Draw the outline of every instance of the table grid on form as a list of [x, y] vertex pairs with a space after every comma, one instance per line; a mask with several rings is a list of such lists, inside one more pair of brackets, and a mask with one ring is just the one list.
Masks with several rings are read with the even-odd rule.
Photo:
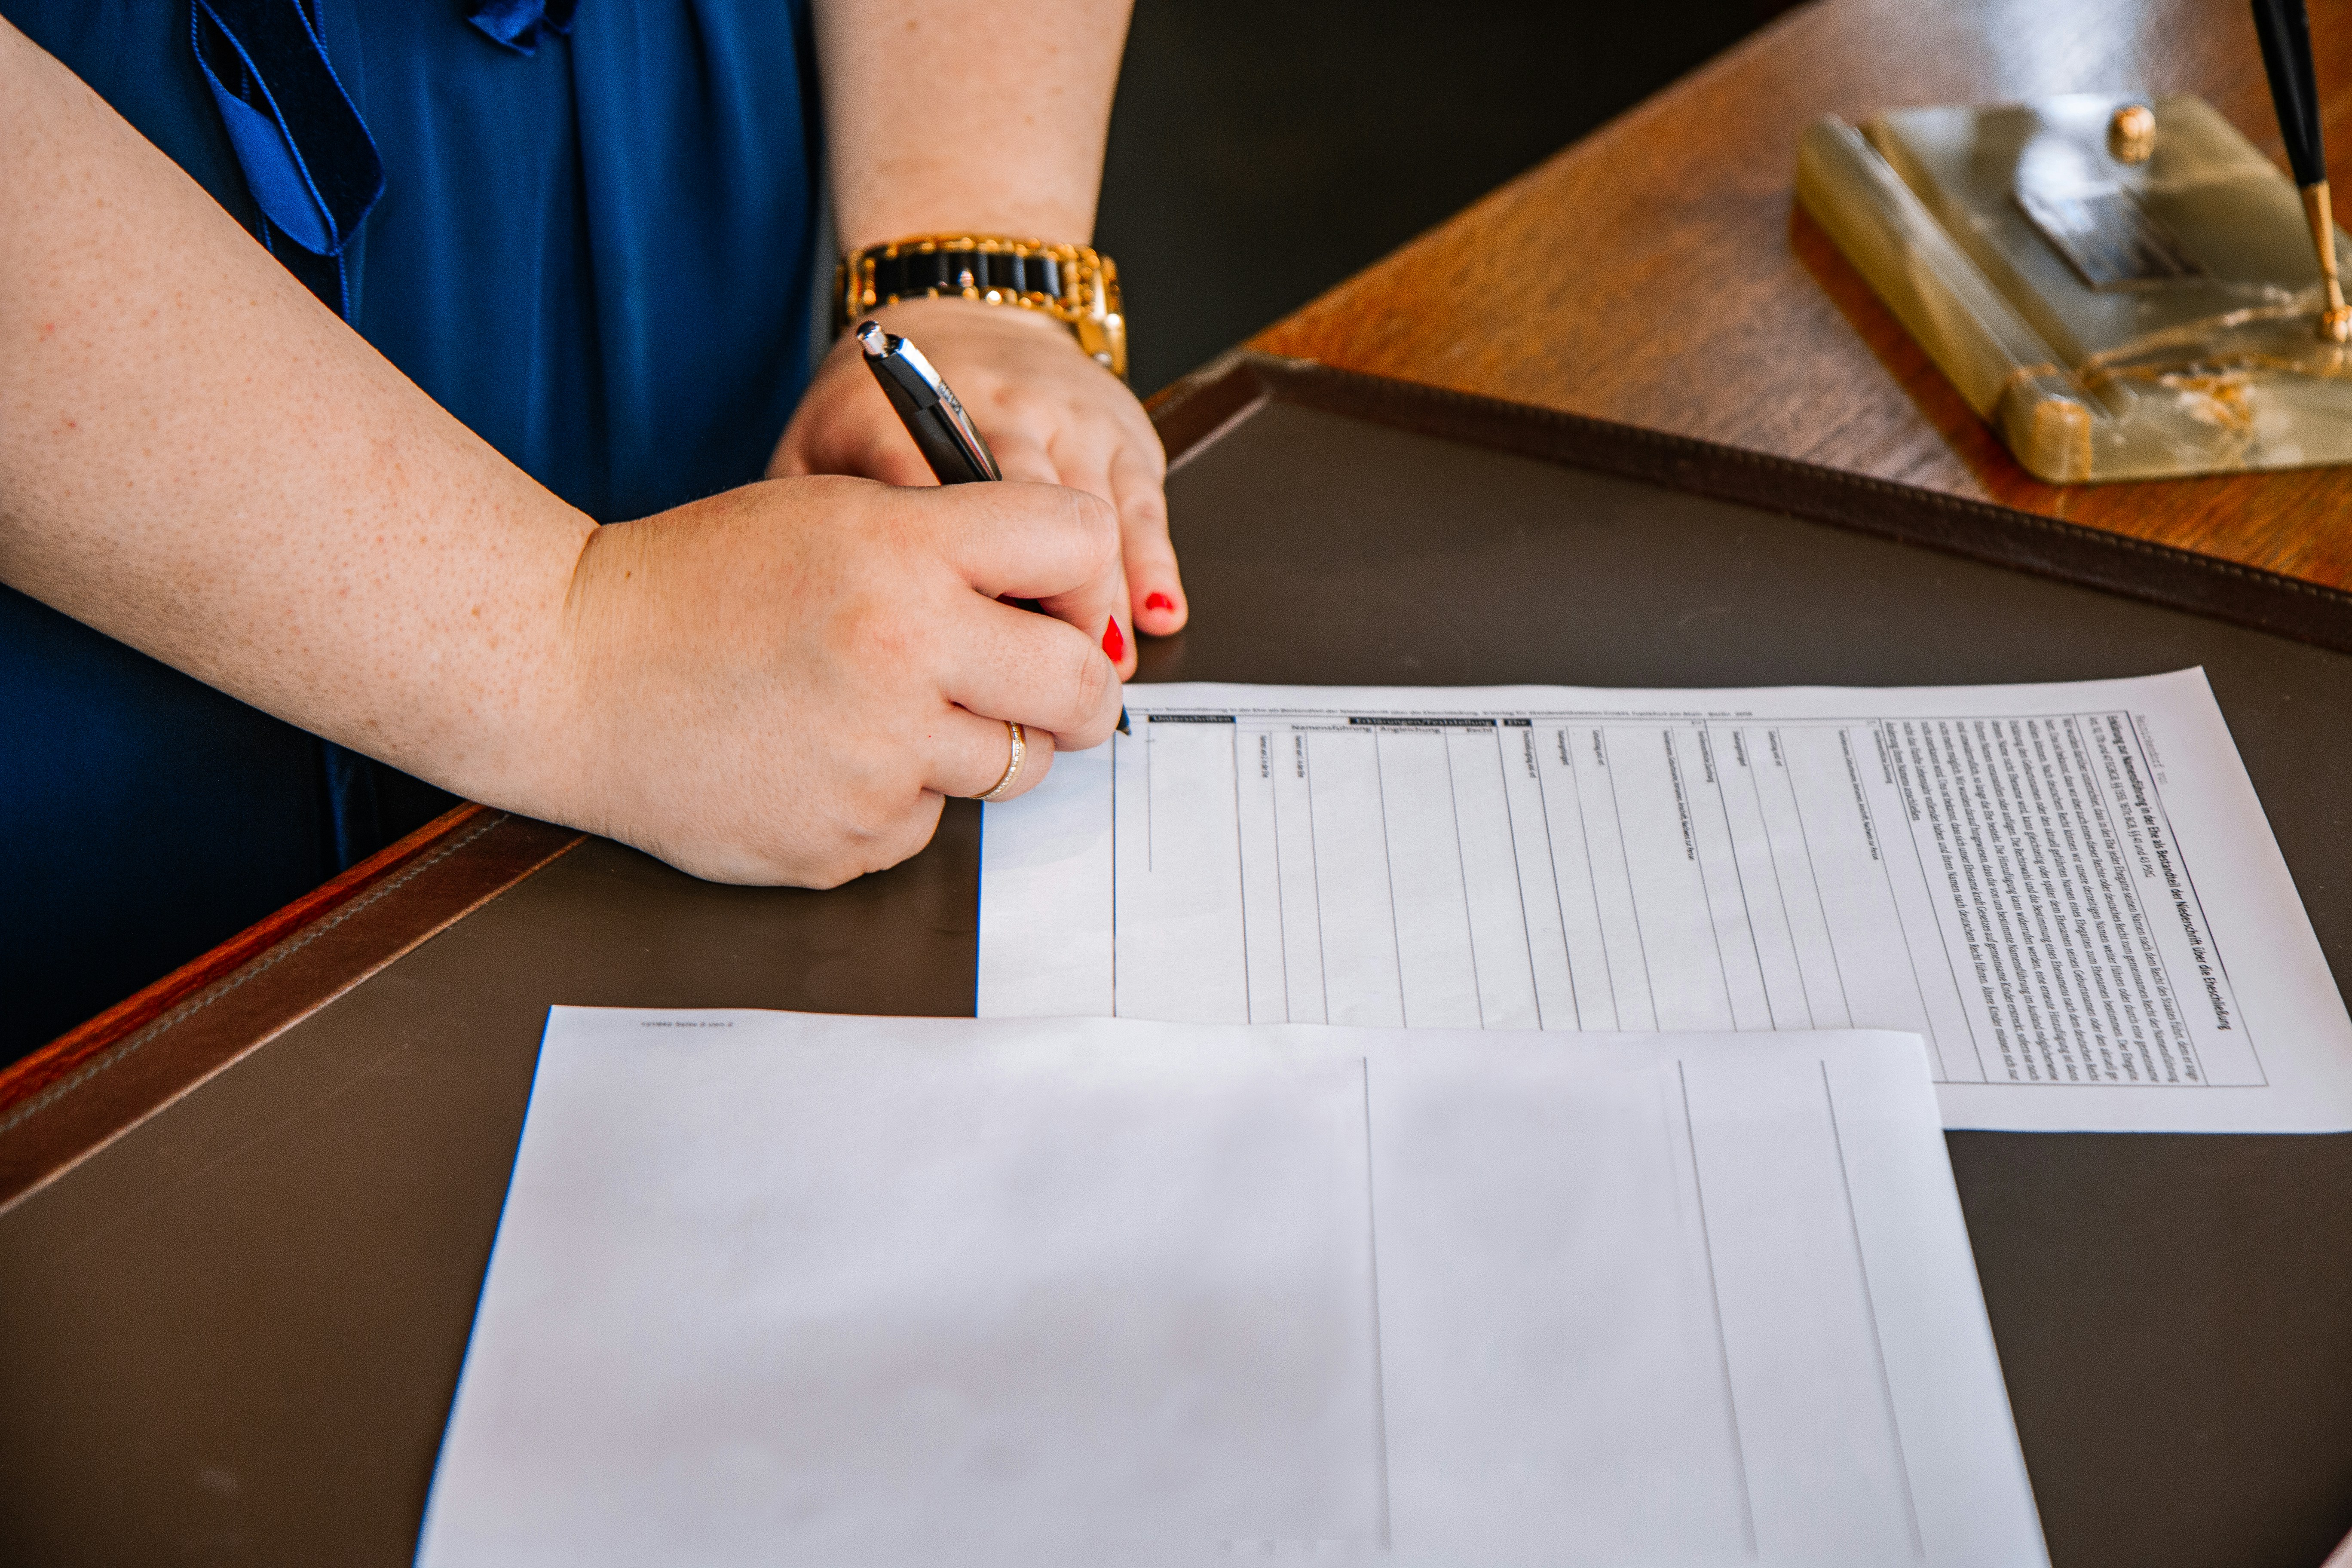
[[1649, 1030], [1899, 1027], [1925, 1035], [1943, 1081], [2176, 1086], [2264, 1082], [2163, 805], [2159, 775], [2129, 712], [1760, 720], [1558, 713], [1421, 715], [1155, 710], [1114, 751], [1115, 1006], [1124, 1016], [1232, 1021]]

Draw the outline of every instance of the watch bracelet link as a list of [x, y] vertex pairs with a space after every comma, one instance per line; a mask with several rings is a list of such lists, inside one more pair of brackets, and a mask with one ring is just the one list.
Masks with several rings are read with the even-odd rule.
[[845, 330], [872, 310], [914, 297], [954, 297], [1040, 311], [1069, 326], [1083, 351], [1124, 380], [1128, 372], [1126, 324], [1116, 264], [1089, 247], [1002, 237], [944, 234], [908, 237], [850, 253], [836, 269], [836, 330]]

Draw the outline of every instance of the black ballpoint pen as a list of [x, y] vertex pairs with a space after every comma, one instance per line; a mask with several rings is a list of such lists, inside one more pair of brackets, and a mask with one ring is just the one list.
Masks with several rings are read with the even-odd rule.
[[[867, 366], [941, 485], [1003, 479], [1003, 476], [985, 440], [973, 425], [954, 393], [913, 344], [869, 320], [856, 330]], [[1129, 717], [1123, 704], [1118, 727], [1120, 733], [1131, 733]]]
[[1002, 479], [992, 454], [953, 393], [919, 351], [908, 340], [887, 331], [877, 321], [866, 321], [856, 331], [868, 367], [941, 485]]

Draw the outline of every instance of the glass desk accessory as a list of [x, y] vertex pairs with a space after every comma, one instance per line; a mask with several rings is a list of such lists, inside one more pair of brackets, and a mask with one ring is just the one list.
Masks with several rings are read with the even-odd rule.
[[1938, 106], [1890, 110], [1858, 128], [1829, 116], [1802, 134], [1796, 197], [2027, 469], [2052, 483], [2140, 479], [2352, 462], [2352, 352], [2315, 331], [2326, 300], [2303, 199], [2292, 181], [2200, 98], [2083, 93], [2000, 107]]

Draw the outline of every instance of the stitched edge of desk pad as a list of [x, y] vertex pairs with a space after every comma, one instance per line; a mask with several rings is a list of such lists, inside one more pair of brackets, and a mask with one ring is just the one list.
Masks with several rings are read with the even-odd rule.
[[1147, 400], [1146, 408], [1163, 444], [1171, 471], [1192, 458], [1270, 392], [1264, 378], [1253, 373], [1253, 363], [1310, 363], [1276, 360], [1236, 348], [1165, 387]]
[[[355, 897], [337, 906], [0, 1115], [0, 1210], [11, 1205], [141, 1121], [583, 842], [585, 835], [507, 814], [488, 816]], [[176, 1030], [175, 1051], [161, 1062], [147, 1048]], [[317, 946], [340, 931], [356, 943], [341, 952], [320, 952]], [[124, 1082], [125, 1063], [149, 1069], [137, 1081]]]
[[1244, 391], [1225, 384], [1247, 376], [1278, 400], [1470, 445], [1554, 461], [1891, 539], [2094, 588], [2345, 652], [2352, 652], [2352, 594], [2163, 544], [1876, 478], [1574, 414], [1253, 353], [1212, 364], [1155, 400], [1154, 419], [1205, 433], [1218, 423], [1201, 415], [1247, 402]]
[[68, 1076], [97, 1056], [160, 1018], [297, 932], [404, 869], [490, 813], [479, 805], [463, 804], [272, 912], [258, 921], [0, 1069], [0, 1119]]

